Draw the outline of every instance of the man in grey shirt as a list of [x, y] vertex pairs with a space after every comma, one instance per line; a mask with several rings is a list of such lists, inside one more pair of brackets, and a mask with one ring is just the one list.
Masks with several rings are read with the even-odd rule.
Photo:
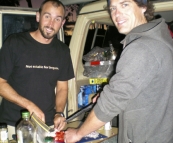
[[84, 136], [98, 129], [115, 116], [119, 115], [119, 129], [118, 142], [121, 143], [172, 143], [173, 141], [173, 42], [165, 20], [161, 18], [156, 20], [150, 21], [154, 18], [153, 11], [153, 5], [145, 0], [108, 0], [109, 11], [112, 19], [119, 32], [126, 35], [125, 39], [122, 41], [123, 47], [123, 51], [116, 67], [116, 74], [111, 79], [108, 86], [106, 85], [100, 95], [94, 108], [82, 126], [78, 129], [70, 129], [66, 131], [65, 136], [66, 142], [75, 142], [80, 140]]

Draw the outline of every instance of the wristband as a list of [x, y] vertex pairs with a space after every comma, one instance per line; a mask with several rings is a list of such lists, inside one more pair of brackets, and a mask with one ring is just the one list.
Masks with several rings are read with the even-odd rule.
[[55, 115], [58, 114], [62, 116], [63, 117], [65, 117], [63, 112], [55, 112]]

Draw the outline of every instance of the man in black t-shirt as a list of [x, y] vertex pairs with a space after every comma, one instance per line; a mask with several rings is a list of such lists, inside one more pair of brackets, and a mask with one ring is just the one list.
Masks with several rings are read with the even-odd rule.
[[36, 19], [39, 23], [39, 27], [36, 31], [23, 33], [13, 34], [7, 38], [5, 42], [0, 51], [0, 94], [3, 98], [0, 108], [0, 122], [5, 122], [10, 126], [15, 127], [16, 123], [21, 117], [20, 110], [27, 109], [31, 113], [35, 113], [40, 119], [50, 126], [52, 125], [59, 130], [63, 129], [66, 123], [63, 114], [64, 109], [66, 104], [68, 92], [68, 80], [74, 77], [74, 74], [70, 54], [70, 50], [65, 44], [58, 40], [55, 36], [64, 23], [65, 11], [64, 5], [60, 1], [54, 0], [45, 0], [42, 4], [39, 10], [36, 14]]

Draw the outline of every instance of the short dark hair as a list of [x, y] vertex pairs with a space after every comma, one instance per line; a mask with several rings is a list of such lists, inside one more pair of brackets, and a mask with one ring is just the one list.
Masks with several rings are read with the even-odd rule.
[[45, 3], [50, 2], [52, 2], [53, 5], [57, 7], [60, 6], [62, 6], [64, 10], [64, 18], [65, 16], [65, 7], [63, 3], [59, 0], [44, 0], [40, 6], [39, 11], [40, 14]]
[[[147, 21], [150, 21], [154, 19], [154, 7], [153, 3], [148, 0], [134, 0], [135, 3], [140, 7], [146, 7], [146, 11], [145, 11], [144, 15]], [[109, 8], [110, 2], [110, 0], [107, 0], [107, 5]]]

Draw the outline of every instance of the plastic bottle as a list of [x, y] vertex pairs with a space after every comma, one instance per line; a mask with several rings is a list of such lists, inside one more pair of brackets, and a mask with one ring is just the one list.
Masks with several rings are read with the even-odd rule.
[[9, 142], [8, 139], [8, 133], [7, 124], [3, 123], [1, 123], [0, 126], [0, 143], [8, 143]]
[[80, 91], [78, 95], [78, 108], [84, 107], [83, 106], [83, 98], [84, 90], [84, 86], [81, 86], [80, 89]]
[[54, 143], [54, 138], [52, 137], [45, 137], [44, 143]]
[[111, 130], [112, 126], [111, 127], [111, 122], [112, 121], [108, 122], [104, 125], [104, 129], [107, 130]]
[[23, 113], [22, 111], [22, 119], [20, 123], [18, 124], [17, 129], [17, 143], [37, 143], [36, 138], [36, 129], [33, 123], [31, 122], [30, 117], [30, 113], [28, 111], [24, 111]]
[[110, 52], [110, 56], [109, 60], [115, 60], [116, 58], [116, 53], [114, 48], [111, 42], [109, 42]]

